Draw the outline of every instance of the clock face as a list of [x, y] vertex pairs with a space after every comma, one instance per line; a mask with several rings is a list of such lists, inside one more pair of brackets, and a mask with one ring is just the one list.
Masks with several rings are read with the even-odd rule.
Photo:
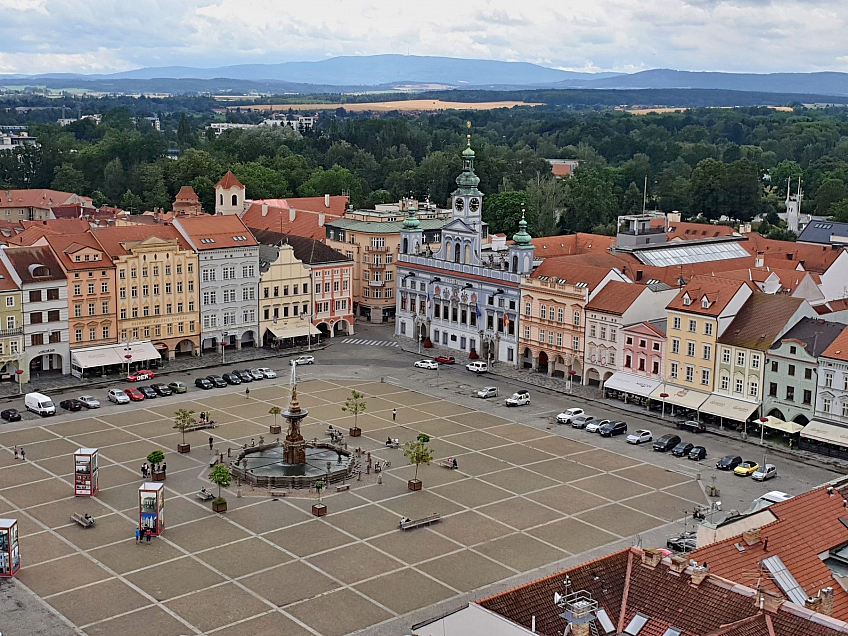
[[455, 206], [455, 210], [459, 212], [462, 212], [464, 208], [464, 200], [460, 198], [456, 198], [454, 206]]
[[476, 212], [479, 210], [480, 206], [480, 202], [479, 198], [474, 197], [476, 198], [471, 198], [469, 202], [469, 208], [472, 212]]

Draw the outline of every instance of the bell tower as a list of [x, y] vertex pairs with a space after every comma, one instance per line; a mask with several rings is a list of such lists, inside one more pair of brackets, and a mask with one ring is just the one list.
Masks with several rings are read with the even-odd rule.
[[509, 248], [509, 271], [514, 274], [525, 275], [530, 274], [533, 270], [533, 259], [535, 247], [531, 242], [532, 237], [527, 231], [527, 224], [524, 211], [522, 208], [522, 217], [519, 223], [519, 231], [513, 235], [513, 243]]
[[463, 169], [456, 181], [458, 188], [452, 193], [453, 213], [453, 218], [462, 220], [470, 227], [479, 233], [482, 228], [482, 205], [483, 193], [479, 191], [478, 187], [480, 180], [474, 171], [474, 165], [475, 153], [471, 147], [471, 135], [467, 134], [467, 147], [462, 151]]

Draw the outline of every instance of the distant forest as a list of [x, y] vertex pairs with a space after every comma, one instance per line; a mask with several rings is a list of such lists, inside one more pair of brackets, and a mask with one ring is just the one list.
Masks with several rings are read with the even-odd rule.
[[[210, 97], [134, 98], [128, 97], [70, 100], [68, 114], [102, 112], [101, 125], [85, 119], [62, 128], [54, 122], [63, 113], [53, 100], [33, 96], [0, 99], [0, 125], [27, 125], [40, 146], [0, 154], [0, 187], [51, 187], [92, 196], [96, 203], [118, 205], [135, 212], [169, 206], [180, 186], [193, 185], [208, 212], [214, 208], [213, 185], [228, 168], [246, 185], [249, 199], [348, 193], [355, 206], [370, 206], [412, 195], [445, 205], [461, 167], [460, 153], [470, 128], [481, 190], [485, 192], [484, 215], [494, 232], [514, 232], [522, 209], [526, 209], [532, 235], [581, 231], [613, 233], [616, 215], [641, 210], [647, 179], [647, 209], [682, 212], [687, 219], [748, 221], [761, 214], [769, 220], [760, 230], [778, 238], [793, 238], [780, 226], [775, 212], [782, 211], [787, 181], [801, 178], [805, 193], [805, 211], [848, 220], [848, 110], [841, 108], [808, 109], [797, 103], [791, 112], [753, 106], [733, 109], [695, 108], [686, 112], [639, 115], [584, 104], [579, 108], [560, 105], [432, 114], [352, 113], [342, 108], [322, 114], [317, 129], [305, 132], [274, 128], [229, 131], [217, 138], [207, 130], [209, 121], [224, 120], [211, 109], [222, 105]], [[578, 159], [581, 165], [574, 176], [561, 181], [552, 179], [548, 158]], [[441, 99], [516, 99], [517, 93], [463, 92], [431, 94]], [[160, 133], [134, 116], [158, 115], [163, 125]], [[257, 121], [258, 114], [230, 113], [230, 121]], [[652, 91], [592, 91], [599, 99], [609, 93], [648, 93]], [[710, 91], [680, 91], [691, 99]], [[522, 92], [521, 99], [539, 99], [534, 92]], [[37, 107], [22, 113], [18, 106]], [[591, 91], [554, 91], [573, 94]]]

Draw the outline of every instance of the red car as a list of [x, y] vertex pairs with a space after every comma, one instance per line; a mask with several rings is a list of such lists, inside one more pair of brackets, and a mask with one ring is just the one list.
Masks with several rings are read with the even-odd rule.
[[149, 380], [155, 378], [155, 374], [152, 370], [143, 369], [131, 374], [127, 377], [127, 381], [132, 382], [136, 382], [145, 380]]
[[145, 398], [144, 394], [136, 388], [128, 388], [124, 390], [125, 394], [133, 401], [143, 401]]
[[452, 356], [439, 355], [441, 356], [435, 356], [434, 360], [441, 364], [454, 364], [456, 359]]

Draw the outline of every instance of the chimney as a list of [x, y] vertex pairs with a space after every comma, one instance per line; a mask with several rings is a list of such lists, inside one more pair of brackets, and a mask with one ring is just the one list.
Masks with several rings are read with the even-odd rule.
[[319, 227], [323, 227], [325, 222], [325, 216], [324, 212], [319, 212], [318, 217], [318, 223]]
[[770, 613], [777, 613], [780, 607], [783, 603], [785, 599], [784, 598], [766, 590], [759, 590], [759, 597], [757, 603], [760, 608], [765, 610]]
[[263, 218], [264, 217], [267, 216], [269, 207], [268, 204], [263, 202], [261, 210], [261, 214]]
[[671, 563], [669, 567], [669, 570], [678, 574], [683, 572], [689, 564], [689, 560], [685, 557], [677, 555], [671, 557]]
[[834, 594], [834, 588], [829, 586], [820, 590], [819, 594], [821, 601], [820, 613], [830, 616], [833, 616]]
[[289, 222], [294, 222], [296, 214], [296, 212], [295, 208], [291, 207], [289, 209]]
[[330, 196], [329, 194], [325, 194], [324, 197], [324, 204], [326, 208], [330, 208]]
[[643, 277], [643, 270], [636, 270], [636, 281], [641, 281]]
[[570, 623], [571, 629], [571, 636], [590, 636], [590, 623], [576, 624], [578, 623]]
[[815, 596], [811, 597], [807, 597], [804, 603], [804, 607], [812, 611], [821, 613], [822, 600], [821, 596]]
[[754, 529], [747, 530], [742, 533], [743, 540], [746, 544], [750, 546], [759, 543], [762, 539], [760, 528], [752, 528]]
[[655, 549], [644, 549], [642, 556], [642, 563], [654, 569], [661, 561], [663, 557], [663, 553]]
[[709, 573], [709, 566], [705, 563], [702, 565], [693, 567], [691, 577], [691, 581], [693, 585], [698, 586], [706, 578]]
[[764, 264], [764, 252], [762, 251], [758, 251], [756, 255], [756, 259], [755, 266], [758, 267], [762, 267]]

